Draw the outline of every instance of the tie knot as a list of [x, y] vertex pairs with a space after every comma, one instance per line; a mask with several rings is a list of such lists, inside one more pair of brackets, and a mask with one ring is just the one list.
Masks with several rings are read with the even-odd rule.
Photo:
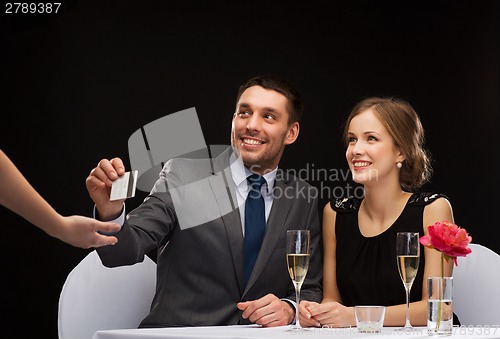
[[259, 196], [260, 195], [260, 191], [263, 184], [267, 182], [266, 181], [264, 177], [256, 174], [253, 174], [247, 177], [247, 179], [248, 183], [250, 187], [250, 192], [255, 191], [253, 192], [258, 192]]

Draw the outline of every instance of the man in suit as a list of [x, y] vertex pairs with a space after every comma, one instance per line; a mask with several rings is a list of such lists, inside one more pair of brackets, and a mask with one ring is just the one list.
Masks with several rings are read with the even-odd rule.
[[[229, 325], [254, 323], [264, 326], [280, 326], [292, 323], [295, 315], [295, 291], [287, 271], [286, 258], [286, 231], [290, 229], [309, 229], [311, 233], [311, 256], [309, 270], [301, 292], [304, 298], [320, 302], [322, 298], [321, 285], [320, 227], [315, 190], [302, 180], [277, 169], [286, 145], [293, 143], [298, 138], [302, 104], [300, 94], [288, 83], [273, 76], [263, 76], [250, 79], [240, 87], [231, 129], [231, 147], [215, 159], [172, 159], [165, 165], [155, 186], [143, 203], [125, 217], [124, 201], [109, 201], [111, 183], [126, 171], [120, 158], [102, 160], [91, 172], [85, 183], [96, 208], [96, 217], [102, 220], [114, 220], [123, 225], [121, 231], [117, 233], [118, 243], [111, 247], [97, 249], [104, 265], [111, 267], [139, 263], [150, 250], [157, 249], [157, 286], [150, 313], [141, 323], [140, 327]], [[261, 192], [265, 205], [265, 232], [254, 264], [247, 270], [246, 246], [245, 238], [254, 231], [245, 228], [250, 222], [244, 216], [250, 188], [247, 178], [252, 173], [264, 178]], [[194, 226], [189, 221], [195, 215], [215, 215], [220, 216]], [[229, 211], [222, 206], [234, 206]]]

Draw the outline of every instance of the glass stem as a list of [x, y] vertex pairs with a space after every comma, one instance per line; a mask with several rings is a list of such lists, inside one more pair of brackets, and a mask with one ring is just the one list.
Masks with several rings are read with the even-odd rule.
[[405, 327], [411, 327], [409, 312], [409, 306], [410, 292], [410, 288], [406, 286], [405, 285], [406, 293], [406, 318]]
[[301, 287], [300, 284], [295, 284], [296, 298], [296, 303], [295, 322], [295, 326], [298, 328], [300, 328], [299, 319], [299, 311], [300, 295], [300, 291]]

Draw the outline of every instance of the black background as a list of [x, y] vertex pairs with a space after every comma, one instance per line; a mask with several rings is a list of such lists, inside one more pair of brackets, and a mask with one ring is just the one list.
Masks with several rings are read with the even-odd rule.
[[[353, 105], [363, 97], [375, 95], [394, 96], [408, 100], [420, 114], [427, 134], [427, 146], [433, 155], [435, 175], [425, 189], [446, 193], [453, 205], [456, 223], [468, 230], [476, 242], [500, 252], [499, 225], [493, 212], [499, 201], [496, 190], [498, 186], [499, 46], [499, 6], [496, 1], [402, 2], [398, 3], [311, 1], [306, 3], [253, 1], [244, 3], [218, 2], [199, 4], [183, 1], [64, 1], [58, 14], [6, 14], [2, 7], [1, 67], [2, 73], [0, 146], [37, 190], [62, 214], [91, 215], [92, 205], [85, 188], [85, 178], [101, 158], [119, 156], [128, 164], [128, 137], [140, 127], [161, 117], [191, 107], [196, 107], [207, 144], [228, 144], [237, 87], [253, 75], [275, 73], [292, 81], [303, 93], [305, 108], [299, 140], [286, 151], [280, 166], [291, 169], [314, 168], [347, 170], [343, 146], [340, 140], [341, 124]], [[70, 246], [50, 237], [15, 214], [0, 207], [0, 222], [2, 233], [1, 300], [3, 328], [15, 328], [18, 332], [10, 337], [57, 338], [57, 307], [60, 290], [68, 273], [89, 251]], [[335, 187], [346, 183], [311, 180], [311, 184]], [[145, 194], [139, 191], [137, 196], [128, 202], [129, 209], [138, 205]]]

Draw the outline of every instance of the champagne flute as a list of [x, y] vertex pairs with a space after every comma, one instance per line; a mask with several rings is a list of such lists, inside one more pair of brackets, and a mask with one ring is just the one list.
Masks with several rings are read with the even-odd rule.
[[399, 272], [406, 291], [406, 322], [403, 328], [412, 328], [409, 315], [409, 309], [410, 291], [414, 280], [417, 274], [420, 255], [420, 250], [419, 233], [407, 232], [397, 232], [396, 247], [397, 264]]
[[296, 302], [297, 308], [295, 314], [295, 325], [290, 329], [294, 331], [304, 330], [299, 323], [299, 314], [298, 309], [300, 301], [300, 291], [309, 267], [310, 253], [310, 230], [287, 230], [287, 260], [288, 270], [296, 291]]

